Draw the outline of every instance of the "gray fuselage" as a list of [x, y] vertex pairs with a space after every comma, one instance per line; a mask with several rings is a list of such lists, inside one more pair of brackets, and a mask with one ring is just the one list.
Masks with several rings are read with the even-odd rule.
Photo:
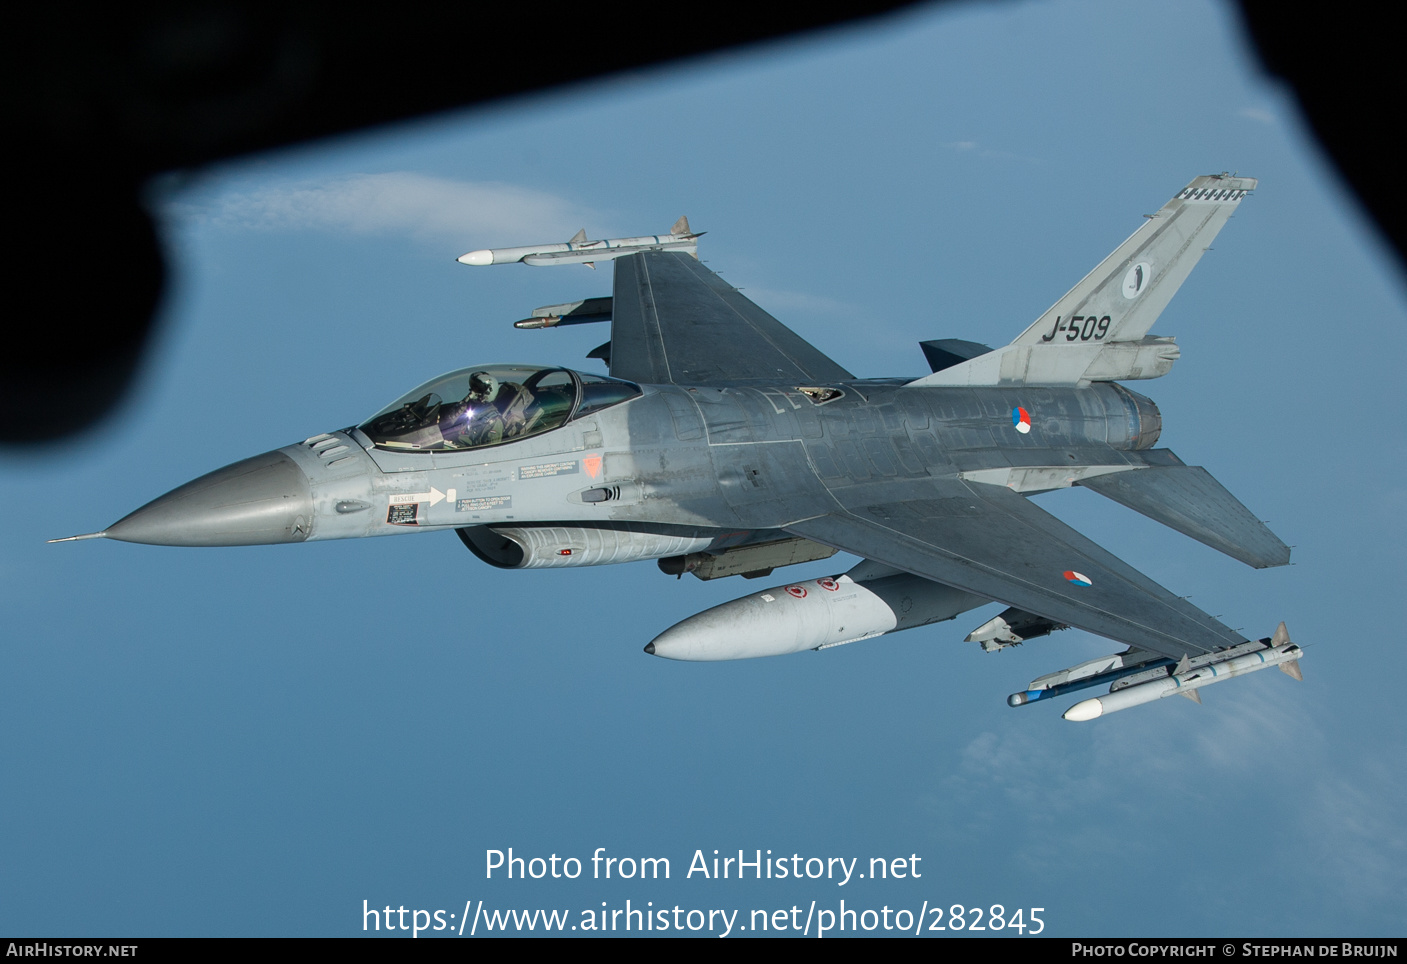
[[1130, 453], [1153, 445], [1162, 422], [1152, 401], [1112, 383], [1099, 383], [1085, 389], [903, 388], [899, 380], [838, 383], [839, 396], [819, 404], [796, 387], [696, 388], [645, 385], [643, 395], [529, 438], [467, 451], [411, 452], [377, 448], [359, 428], [325, 435], [278, 450], [307, 476], [311, 508], [302, 531], [288, 523], [285, 536], [260, 541], [351, 538], [428, 529], [472, 527], [598, 529], [634, 534], [623, 541], [639, 545], [602, 557], [597, 551], [556, 556], [558, 565], [576, 565], [653, 558], [777, 537], [779, 527], [832, 509], [832, 492], [852, 485], [962, 475], [1033, 491], [1069, 486], [1082, 472], [1119, 470], [1140, 464]]

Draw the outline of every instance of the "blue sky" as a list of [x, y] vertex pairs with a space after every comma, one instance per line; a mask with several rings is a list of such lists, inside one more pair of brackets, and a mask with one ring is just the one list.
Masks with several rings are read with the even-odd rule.
[[[1407, 871], [1397, 600], [1403, 587], [1402, 278], [1279, 89], [1258, 75], [1231, 14], [1219, 3], [1052, 2], [951, 7], [283, 152], [172, 179], [152, 191], [176, 271], [156, 346], [136, 396], [94, 432], [41, 453], [0, 456], [0, 604], [5, 615], [0, 700], [4, 874], [0, 874], [0, 930], [60, 935], [359, 935], [362, 903], [423, 908], [640, 906], [771, 908], [798, 905], [1043, 907], [1048, 935], [1399, 935]], [[1306, 651], [1303, 685], [1274, 672], [1086, 725], [1061, 721], [1068, 700], [1014, 710], [1003, 699], [1035, 676], [1114, 649], [1074, 630], [991, 656], [960, 640], [990, 613], [816, 654], [713, 665], [672, 664], [640, 653], [658, 631], [758, 584], [668, 579], [650, 563], [576, 571], [502, 572], [479, 563], [449, 533], [293, 546], [192, 550], [44, 539], [98, 529], [182, 482], [239, 459], [358, 421], [438, 372], [493, 360], [600, 366], [584, 359], [605, 329], [517, 332], [509, 323], [540, 305], [609, 293], [609, 270], [461, 267], [458, 254], [489, 245], [656, 233], [687, 213], [709, 266], [860, 376], [923, 374], [922, 339], [1009, 341], [1193, 176], [1227, 169], [1262, 179], [1157, 325], [1184, 350], [1172, 375], [1137, 386], [1163, 409], [1163, 444], [1208, 469], [1295, 547], [1295, 566], [1256, 572], [1084, 490], [1042, 495], [1039, 502], [1151, 576], [1255, 637], [1284, 620]], [[923, 878], [850, 884], [683, 879], [694, 850], [830, 857], [922, 856]], [[670, 882], [485, 880], [486, 849], [528, 855], [670, 857]], [[840, 558], [774, 580], [841, 571]]]

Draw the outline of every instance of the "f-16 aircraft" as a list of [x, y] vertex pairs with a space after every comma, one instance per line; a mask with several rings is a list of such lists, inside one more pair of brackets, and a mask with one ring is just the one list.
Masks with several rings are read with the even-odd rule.
[[1208, 473], [1157, 447], [1162, 418], [1153, 401], [1120, 383], [1165, 375], [1180, 354], [1173, 338], [1150, 335], [1151, 326], [1256, 180], [1224, 174], [1197, 177], [1005, 348], [949, 338], [921, 343], [932, 372], [920, 378], [858, 379], [702, 265], [686, 218], [661, 235], [480, 250], [459, 258], [468, 265], [614, 262], [613, 296], [539, 308], [519, 328], [609, 322], [611, 339], [589, 354], [605, 362], [608, 376], [553, 366], [491, 363], [460, 368], [420, 385], [355, 427], [322, 434], [228, 466], [175, 489], [99, 532], [56, 541], [101, 538], [170, 546], [235, 546], [451, 530], [479, 560], [511, 570], [652, 561], [673, 576], [764, 578], [778, 568], [850, 552], [863, 560], [847, 572], [776, 586], [691, 616], [657, 636], [644, 651], [678, 661], [739, 659], [823, 649], [946, 620], [995, 601], [1009, 607], [966, 637], [992, 651], [1072, 626], [1117, 641], [1125, 651], [1038, 678], [1007, 699], [1015, 707], [1107, 683], [1109, 693], [1075, 704], [1064, 718], [1083, 721], [1175, 693], [1197, 699], [1200, 687], [1274, 665], [1298, 679], [1300, 650], [1281, 623], [1271, 636], [1251, 641], [1132, 568], [1025, 498], [1031, 494], [1082, 485], [1256, 568], [1286, 565], [1290, 549]]

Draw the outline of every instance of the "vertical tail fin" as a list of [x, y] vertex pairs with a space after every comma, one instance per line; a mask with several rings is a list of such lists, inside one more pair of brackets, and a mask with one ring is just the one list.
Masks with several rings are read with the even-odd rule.
[[1082, 385], [1091, 381], [1150, 378], [1166, 374], [1179, 352], [1172, 339], [1148, 337], [1151, 327], [1241, 201], [1257, 184], [1257, 180], [1223, 174], [1197, 177], [1031, 325], [1011, 345], [920, 379], [915, 385], [988, 385], [1009, 384]]

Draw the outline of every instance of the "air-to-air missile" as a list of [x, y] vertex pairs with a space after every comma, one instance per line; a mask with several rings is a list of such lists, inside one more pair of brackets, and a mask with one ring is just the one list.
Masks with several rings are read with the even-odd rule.
[[1015, 707], [1109, 682], [1109, 695], [1080, 701], [1063, 714], [1065, 720], [1081, 722], [1178, 694], [1200, 703], [1198, 692], [1201, 687], [1274, 666], [1298, 681], [1303, 679], [1298, 663], [1304, 651], [1291, 641], [1283, 621], [1272, 637], [1248, 642], [1219, 652], [1174, 660], [1137, 650], [1091, 660], [1033, 680], [1025, 691], [1008, 696], [1008, 704]]
[[1295, 680], [1303, 679], [1297, 660], [1304, 655], [1302, 649], [1290, 641], [1283, 621], [1271, 639], [1248, 643], [1224, 652], [1200, 657], [1194, 660], [1185, 655], [1175, 667], [1150, 670], [1116, 681], [1107, 696], [1088, 699], [1074, 705], [1062, 715], [1065, 720], [1081, 722], [1174, 695], [1184, 695], [1200, 704], [1199, 688], [1276, 665]]
[[[697, 256], [697, 240], [704, 232], [692, 233], [686, 217], [679, 217], [667, 235], [597, 240], [588, 240], [584, 228], [568, 242], [470, 251], [456, 259], [460, 263], [473, 266], [515, 263], [534, 265], [586, 264], [594, 267], [595, 263], [645, 251], [672, 251]], [[519, 327], [540, 327], [525, 325]]]

